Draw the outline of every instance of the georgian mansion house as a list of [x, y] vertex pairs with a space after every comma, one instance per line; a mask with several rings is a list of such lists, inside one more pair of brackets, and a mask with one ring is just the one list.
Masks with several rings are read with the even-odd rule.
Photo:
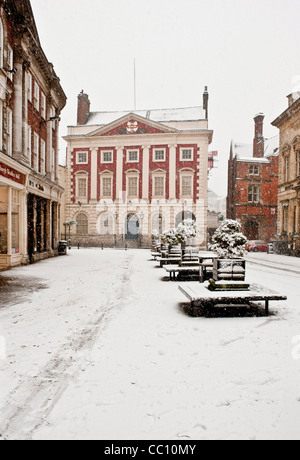
[[122, 247], [126, 244], [131, 247], [145, 247], [151, 245], [151, 234], [155, 229], [161, 233], [167, 229], [175, 227], [185, 218], [191, 218], [197, 222], [199, 231], [196, 243], [201, 247], [206, 246], [207, 218], [208, 149], [213, 133], [208, 127], [208, 95], [206, 87], [203, 96], [203, 106], [187, 108], [125, 111], [126, 112], [91, 112], [89, 97], [82, 91], [78, 97], [77, 126], [68, 126], [68, 135], [64, 137], [67, 142], [66, 185], [66, 221], [77, 224], [71, 228], [72, 236], [72, 243], [84, 246], [99, 246]]

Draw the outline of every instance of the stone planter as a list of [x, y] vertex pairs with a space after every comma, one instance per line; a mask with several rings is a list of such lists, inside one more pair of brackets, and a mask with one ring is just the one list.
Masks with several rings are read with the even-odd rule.
[[216, 281], [222, 280], [237, 281], [244, 281], [246, 273], [246, 260], [239, 258], [237, 259], [214, 259], [213, 274], [213, 280]]

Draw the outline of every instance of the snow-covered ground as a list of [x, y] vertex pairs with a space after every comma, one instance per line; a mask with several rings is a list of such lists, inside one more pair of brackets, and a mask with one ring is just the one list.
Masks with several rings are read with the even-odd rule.
[[[209, 317], [189, 317], [182, 306], [188, 301], [178, 289], [178, 282], [170, 282], [163, 269], [150, 259], [150, 251], [128, 250], [71, 249], [69, 255], [1, 273], [0, 278], [7, 278], [8, 283], [0, 299], [0, 434], [3, 439], [72, 439], [136, 440], [267, 439], [300, 439], [300, 294], [299, 289], [300, 259], [264, 254], [249, 255], [247, 266], [247, 280], [264, 285], [288, 296], [288, 301], [270, 303], [271, 316]], [[6, 293], [10, 285], [12, 294]]]

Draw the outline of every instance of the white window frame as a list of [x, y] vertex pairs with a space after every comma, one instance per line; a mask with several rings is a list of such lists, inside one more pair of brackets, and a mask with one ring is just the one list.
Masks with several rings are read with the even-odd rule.
[[[76, 154], [76, 164], [88, 164], [88, 151], [84, 150], [86, 151], [77, 151]], [[86, 156], [86, 157], [85, 161], [80, 161], [80, 155], [82, 155], [85, 154]]]
[[[139, 149], [127, 149], [126, 151], [127, 163], [138, 163], [139, 161]], [[130, 158], [130, 154], [134, 152], [136, 152], [136, 158], [135, 160], [131, 159]]]
[[[153, 162], [165, 162], [166, 160], [166, 148], [154, 148], [153, 153]], [[164, 152], [163, 157], [163, 159], [157, 159], [156, 157], [156, 153], [158, 152], [162, 152], [162, 151]]]
[[46, 121], [46, 96], [43, 92], [42, 90], [41, 95], [41, 113], [42, 119], [43, 117]]
[[39, 170], [39, 136], [38, 134], [34, 132], [34, 137], [33, 156], [33, 164], [32, 166], [34, 170], [38, 172]]
[[[126, 176], [126, 188], [127, 198], [132, 199], [138, 199], [139, 195], [139, 174], [137, 173], [131, 173]], [[130, 191], [130, 181], [133, 179], [137, 180], [136, 181], [136, 194], [131, 194]]]
[[39, 108], [40, 103], [40, 89], [38, 84], [35, 80], [34, 85], [34, 107], [39, 113], [40, 107]]
[[[191, 162], [194, 160], [194, 148], [192, 147], [180, 147], [180, 161]], [[191, 158], [183, 158], [184, 152], [186, 151], [190, 151], [191, 153]]]
[[30, 125], [27, 125], [27, 157], [31, 163], [32, 147], [32, 130]]
[[[101, 175], [101, 179], [100, 186], [101, 188], [100, 193], [101, 199], [112, 199], [113, 197], [113, 175], [108, 173], [106, 173]], [[104, 194], [105, 187], [104, 186], [104, 182], [105, 180], [109, 180], [110, 184], [110, 193], [108, 194]]]
[[257, 204], [260, 202], [260, 189], [259, 185], [248, 184], [248, 203], [252, 203]]
[[[108, 150], [102, 150], [101, 153], [101, 163], [104, 164], [109, 164], [113, 163], [113, 150], [106, 149]], [[105, 154], [109, 154], [111, 155], [111, 159], [110, 160], [106, 160], [105, 158]]]
[[7, 155], [12, 156], [12, 111], [11, 109], [7, 109], [7, 140], [6, 151]]
[[285, 182], [289, 182], [290, 178], [290, 155], [286, 155], [284, 158], [284, 180]]
[[45, 169], [46, 155], [46, 144], [44, 140], [42, 138], [41, 140], [41, 146], [40, 151], [41, 149], [40, 162], [40, 173], [43, 175], [45, 175], [46, 171]]
[[[82, 201], [87, 202], [88, 198], [88, 173], [86, 172], [81, 171], [81, 172], [76, 173], [76, 198], [78, 201]], [[85, 187], [79, 187], [79, 181], [80, 181], [83, 180], [85, 181]], [[83, 188], [85, 189], [84, 194], [80, 194], [80, 190]]]
[[[12, 70], [13, 68], [13, 50], [12, 48], [8, 43], [7, 48], [7, 68], [8, 70]], [[13, 78], [13, 72], [8, 72], [8, 77], [12, 82]]]
[[32, 104], [32, 98], [33, 94], [32, 89], [32, 74], [29, 72], [27, 72], [27, 98]]
[[[194, 172], [184, 171], [186, 172], [182, 172], [180, 176], [180, 197], [183, 198], [193, 198], [194, 192]], [[190, 192], [192, 193], [186, 194], [188, 193], [184, 193], [184, 187], [186, 187], [183, 183], [185, 178], [189, 178], [190, 182]]]
[[259, 165], [254, 164], [250, 164], [249, 167], [249, 175], [254, 176], [259, 176], [260, 170]]

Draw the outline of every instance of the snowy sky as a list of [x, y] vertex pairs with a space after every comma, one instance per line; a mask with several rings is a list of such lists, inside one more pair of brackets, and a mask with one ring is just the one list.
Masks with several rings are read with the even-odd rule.
[[[253, 117], [259, 112], [265, 113], [265, 137], [272, 137], [279, 132], [270, 124], [287, 106], [286, 96], [296, 90], [300, 90], [300, 30], [298, 21], [300, 10], [300, 0], [96, 0], [31, 0], [33, 10], [42, 46], [48, 59], [52, 63], [68, 98], [68, 103], [62, 114], [61, 135], [66, 135], [68, 125], [76, 124], [77, 96], [82, 89], [90, 96], [92, 111], [131, 110], [134, 106], [134, 58], [136, 62], [136, 87], [137, 109], [184, 107], [202, 105], [203, 86], [207, 86], [210, 94], [209, 109], [209, 127], [214, 130], [214, 139], [209, 150], [219, 150], [219, 162], [210, 179], [210, 187], [217, 193], [226, 195], [227, 179], [227, 163], [231, 139], [251, 144], [254, 134]], [[61, 163], [64, 159], [66, 143], [61, 140]]]

